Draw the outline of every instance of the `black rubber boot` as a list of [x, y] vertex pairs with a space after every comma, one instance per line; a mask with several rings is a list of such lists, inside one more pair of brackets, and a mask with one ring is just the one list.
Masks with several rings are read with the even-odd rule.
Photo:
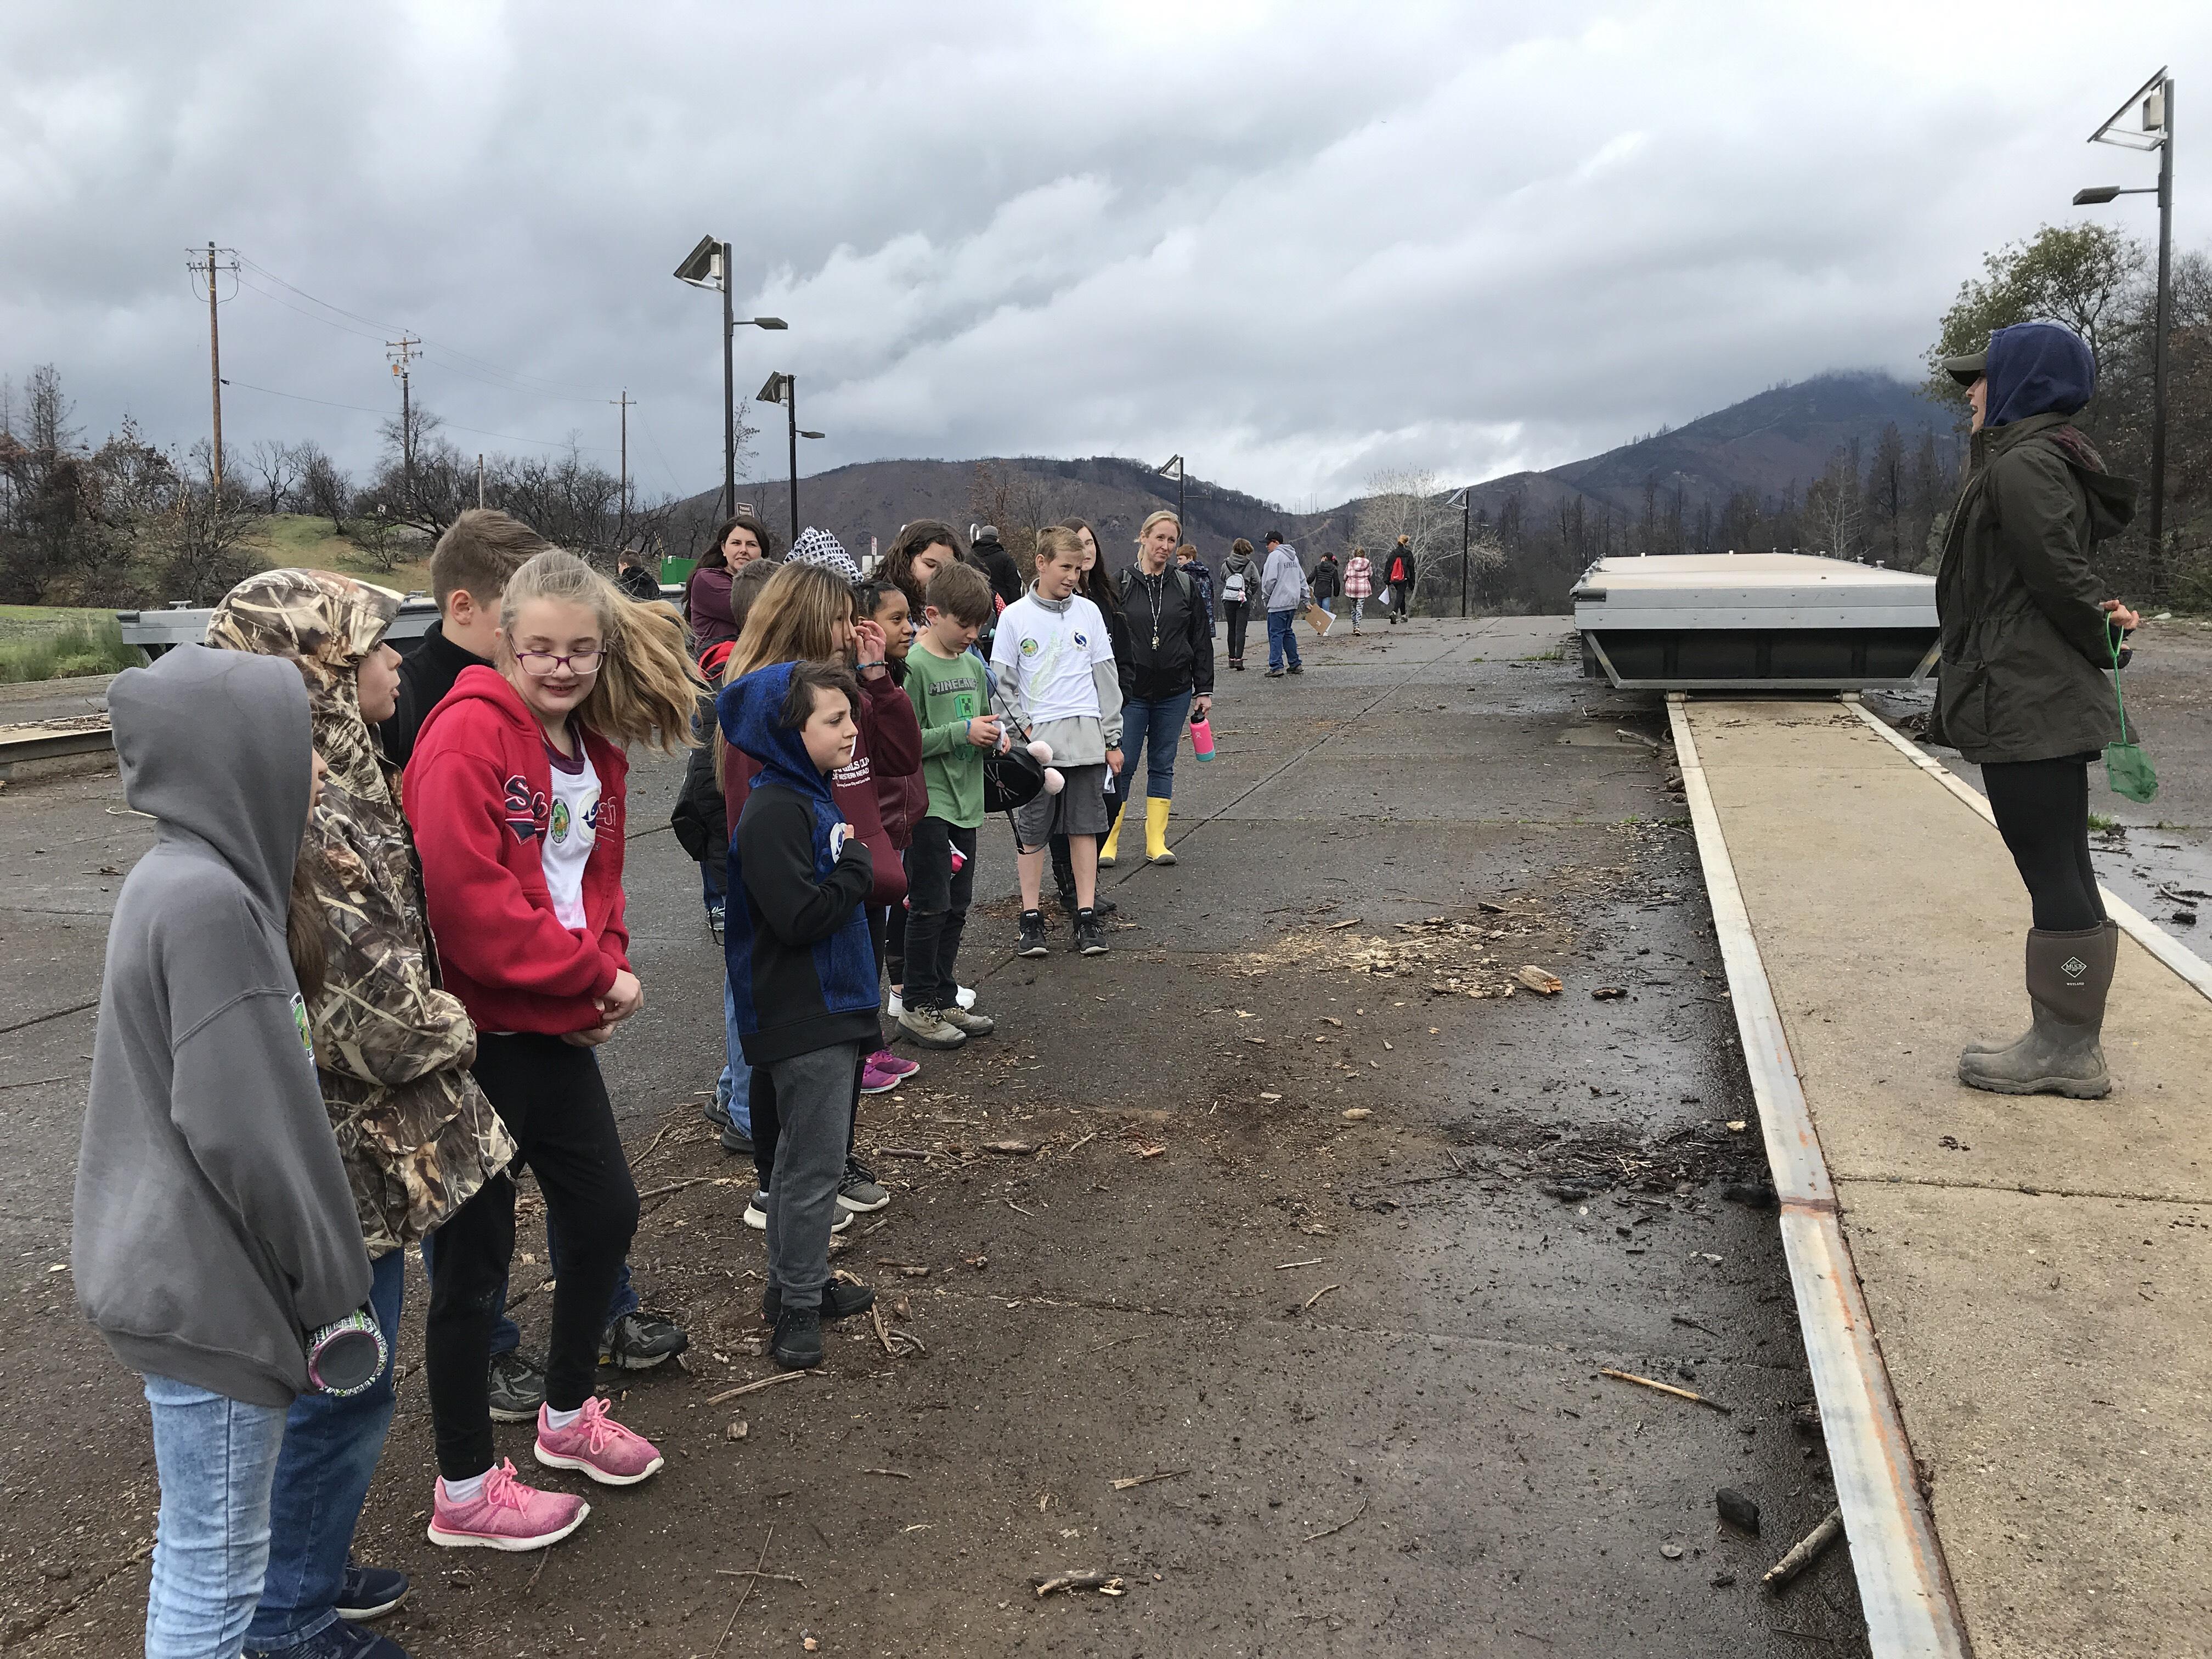
[[1963, 1052], [1959, 1063], [1960, 1080], [1975, 1088], [2007, 1094], [2051, 1093], [2078, 1099], [2098, 1099], [2110, 1092], [2111, 1084], [2100, 1046], [2101, 1025], [2117, 955], [2117, 929], [2109, 922], [2091, 929], [2065, 932], [2029, 931], [2026, 951], [2026, 977], [2033, 1012], [2032, 1027], [2021, 1038], [2002, 1049]]

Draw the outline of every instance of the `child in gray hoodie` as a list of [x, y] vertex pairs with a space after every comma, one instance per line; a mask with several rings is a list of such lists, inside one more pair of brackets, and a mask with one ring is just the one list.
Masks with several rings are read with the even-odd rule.
[[[269, 1552], [270, 1487], [289, 1404], [311, 1387], [308, 1346], [318, 1328], [361, 1310], [372, 1275], [352, 1195], [321, 1097], [286, 917], [316, 781], [307, 690], [296, 669], [276, 659], [185, 646], [112, 682], [108, 702], [126, 802], [157, 821], [157, 840], [124, 882], [111, 924], [76, 1189], [71, 1262], [81, 1305], [118, 1358], [145, 1376], [161, 1497], [145, 1635], [148, 1655], [236, 1652], [257, 1605]], [[319, 917], [309, 912], [304, 934], [319, 938]]]

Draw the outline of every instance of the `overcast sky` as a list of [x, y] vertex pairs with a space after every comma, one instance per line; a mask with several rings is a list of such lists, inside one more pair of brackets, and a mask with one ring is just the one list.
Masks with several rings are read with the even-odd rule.
[[[1455, 480], [1567, 461], [1825, 368], [1878, 367], [1915, 376], [1936, 318], [1984, 250], [2066, 217], [2078, 185], [2150, 182], [2155, 161], [2082, 141], [2160, 63], [2174, 66], [2179, 131], [2179, 244], [2212, 243], [2212, 5], [1746, 4], [1172, 3], [719, 4], [109, 4], [0, 8], [0, 375], [56, 363], [94, 440], [129, 410], [163, 444], [206, 434], [207, 316], [185, 268], [186, 246], [212, 239], [252, 263], [221, 287], [228, 443], [310, 436], [361, 467], [397, 394], [382, 342], [400, 327], [426, 337], [414, 389], [471, 452], [578, 435], [613, 463], [618, 392], [632, 396], [631, 462], [645, 494], [712, 488], [720, 474], [718, 303], [670, 274], [702, 234], [735, 241], [738, 313], [787, 318], [788, 333], [737, 332], [739, 393], [781, 368], [798, 374], [802, 421], [826, 430], [803, 470], [879, 457], [1188, 453], [1194, 472], [1291, 504], [1340, 500], [1378, 468], [1424, 465]], [[2148, 198], [2089, 211], [2154, 238]], [[781, 472], [781, 428], [755, 470]]]

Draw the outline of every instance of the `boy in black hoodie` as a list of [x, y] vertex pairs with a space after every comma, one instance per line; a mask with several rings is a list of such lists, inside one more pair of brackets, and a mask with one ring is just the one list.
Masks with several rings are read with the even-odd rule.
[[860, 692], [848, 672], [830, 664], [779, 663], [745, 676], [721, 692], [717, 714], [727, 741], [760, 763], [731, 842], [725, 948], [736, 1023], [752, 1077], [757, 1159], [768, 1181], [769, 1286], [763, 1295], [763, 1316], [774, 1322], [773, 1357], [787, 1370], [817, 1366], [823, 1358], [820, 1319], [848, 1317], [873, 1305], [872, 1289], [831, 1280], [827, 1255], [848, 1147], [856, 1078], [866, 1054], [880, 1044], [876, 961], [862, 907], [872, 884], [872, 855], [836, 807], [829, 776], [853, 757]]

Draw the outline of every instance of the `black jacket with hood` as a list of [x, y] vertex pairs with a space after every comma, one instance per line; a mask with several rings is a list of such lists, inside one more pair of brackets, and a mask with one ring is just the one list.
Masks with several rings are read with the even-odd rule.
[[285, 945], [287, 902], [309, 813], [311, 734], [308, 692], [289, 661], [186, 645], [113, 680], [108, 699], [125, 801], [156, 821], [156, 842], [123, 882], [110, 927], [75, 1195], [71, 1263], [77, 1297], [92, 1323], [125, 1364], [246, 1402], [283, 1408], [307, 1387], [305, 1336], [365, 1302], [372, 1275], [354, 1200], [319, 1085], [307, 1017]]
[[1001, 607], [1015, 603], [1023, 596], [1024, 585], [1013, 556], [996, 537], [976, 540], [971, 550], [973, 558], [990, 580], [994, 592]]
[[1310, 579], [1316, 602], [1337, 597], [1342, 590], [1342, 573], [1334, 554], [1325, 554], [1314, 568]]
[[1147, 577], [1137, 565], [1123, 569], [1115, 579], [1115, 589], [1127, 627], [1126, 654], [1121, 654], [1123, 641], [1116, 638], [1117, 665], [1123, 698], [1152, 701], [1188, 693], [1211, 696], [1214, 684], [1212, 629], [1202, 593], [1190, 574], [1171, 565], [1158, 577]]
[[2111, 595], [2088, 562], [2091, 545], [2123, 528], [2133, 517], [2136, 485], [2108, 473], [2094, 447], [2069, 421], [2094, 391], [2094, 362], [2081, 337], [2057, 325], [2029, 323], [1995, 331], [1987, 354], [1988, 417], [1972, 440], [1968, 476], [1949, 524], [1936, 582], [1942, 644], [1936, 735], [1978, 764], [2093, 755], [2120, 735], [2111, 669], [2112, 632], [2099, 602]]

